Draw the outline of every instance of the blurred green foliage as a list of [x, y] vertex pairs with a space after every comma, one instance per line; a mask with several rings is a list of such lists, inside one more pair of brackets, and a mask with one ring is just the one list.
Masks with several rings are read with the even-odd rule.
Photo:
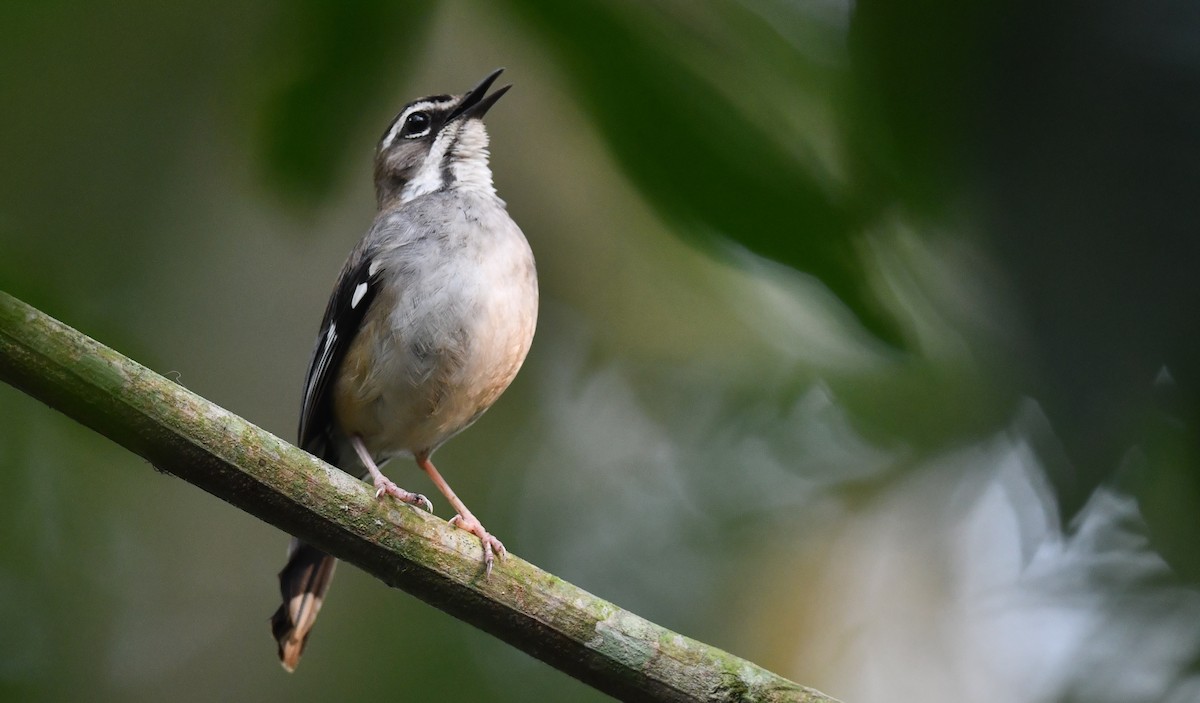
[[[529, 364], [496, 410], [438, 455], [454, 486], [517, 554], [648, 617], [842, 695], [876, 680], [938, 700], [961, 700], [949, 680], [1007, 692], [970, 662], [1053, 662], [1055, 689], [1037, 700], [1133, 700], [1079, 693], [1149, 671], [1177, 692], [1194, 651], [1150, 611], [1189, 613], [1197, 574], [1198, 290], [1200, 69], [1195, 12], [1180, 0], [1128, 3], [739, 1], [263, 2], [0, 3], [0, 286], [271, 430], [290, 437], [313, 333], [336, 269], [371, 217], [370, 156], [379, 132], [400, 106], [417, 95], [459, 91], [496, 66], [517, 86], [488, 118], [498, 188], [535, 247], [544, 312]], [[13, 699], [350, 699], [406, 694], [453, 700], [593, 700], [599, 695], [343, 567], [299, 674], [279, 674], [267, 630], [284, 536], [163, 476], [5, 387], [0, 391], [0, 696]], [[1060, 659], [1042, 655], [1043, 614], [997, 657], [981, 635], [928, 629], [995, 605], [966, 574], [996, 574], [1010, 549], [1018, 577], [1039, 573], [1065, 605], [1117, 603], [1069, 612], [1096, 627]], [[1111, 659], [1140, 636], [1173, 644], [1170, 665]], [[892, 613], [913, 613], [922, 648], [887, 630]], [[941, 656], [926, 679], [902, 658], [926, 649]], [[1031, 565], [1059, 549], [1065, 587]], [[1088, 532], [1097, 504], [1110, 506], [1116, 526]], [[1014, 510], [988, 522], [983, 507], [999, 493]], [[1141, 502], [1100, 501], [1113, 486]], [[394, 466], [401, 485], [418, 480], [408, 466]]]
[[254, 60], [256, 70], [247, 73], [260, 109], [260, 125], [255, 136], [268, 182], [285, 192], [300, 207], [317, 208], [329, 196], [345, 166], [348, 153], [346, 136], [359, 125], [367, 108], [377, 108], [380, 101], [378, 86], [402, 67], [418, 60], [436, 3], [400, 3], [383, 0], [338, 3], [321, 0], [304, 0], [281, 5]]
[[[853, 193], [836, 186], [829, 172], [790, 142], [792, 128], [782, 120], [797, 92], [827, 89], [835, 77], [749, 7], [721, 3], [690, 11], [647, 4], [590, 1], [565, 3], [532, 0], [507, 4], [546, 40], [558, 66], [570, 74], [569, 86], [587, 109], [621, 165], [642, 193], [683, 233], [712, 246], [731, 239], [754, 252], [818, 276], [873, 334], [894, 345], [900, 342], [896, 325], [873, 299], [852, 239], [863, 219], [853, 209]], [[749, 48], [769, 58], [770, 78], [788, 90], [764, 104], [738, 105], [736, 87], [718, 83], [728, 75], [706, 75], [688, 62], [693, 51], [739, 54]], [[691, 14], [721, 26], [723, 36], [698, 36], [689, 43], [672, 36]], [[757, 85], [756, 65], [735, 79]]]

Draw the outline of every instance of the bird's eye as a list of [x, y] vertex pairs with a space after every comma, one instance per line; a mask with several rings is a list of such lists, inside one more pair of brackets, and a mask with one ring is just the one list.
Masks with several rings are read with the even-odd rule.
[[406, 119], [401, 131], [401, 136], [405, 138], [418, 138], [428, 133], [430, 128], [430, 118], [429, 113], [422, 111], [418, 111], [409, 115]]

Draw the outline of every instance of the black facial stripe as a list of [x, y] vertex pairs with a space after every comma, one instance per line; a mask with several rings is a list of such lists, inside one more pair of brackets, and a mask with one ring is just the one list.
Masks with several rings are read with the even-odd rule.
[[442, 158], [441, 171], [441, 180], [443, 189], [453, 183], [453, 175], [451, 167], [453, 162], [453, 151], [457, 141], [457, 138], [448, 145], [446, 153]]

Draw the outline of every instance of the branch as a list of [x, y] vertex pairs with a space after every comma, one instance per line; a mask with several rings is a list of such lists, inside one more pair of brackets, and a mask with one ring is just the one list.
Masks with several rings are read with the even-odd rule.
[[668, 630], [598, 598], [518, 558], [498, 562], [491, 578], [483, 578], [479, 540], [420, 510], [376, 499], [363, 483], [14, 298], [0, 291], [0, 379], [106, 436], [167, 471], [482, 630], [617, 698], [642, 701], [833, 702], [831, 698], [778, 676], [750, 662]]

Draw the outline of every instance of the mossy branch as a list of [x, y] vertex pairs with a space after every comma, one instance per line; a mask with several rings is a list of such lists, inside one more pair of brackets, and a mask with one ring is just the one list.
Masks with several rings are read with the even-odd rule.
[[[376, 499], [365, 484], [12, 297], [0, 291], [0, 378], [177, 476], [238, 507], [495, 636], [602, 691], [628, 701], [830, 702], [834, 700], [776, 675], [752, 663], [670, 631], [596, 597], [514, 556], [497, 565], [490, 578], [483, 577], [478, 540], [417, 509]], [[272, 646], [264, 630], [262, 634], [264, 650]]]

